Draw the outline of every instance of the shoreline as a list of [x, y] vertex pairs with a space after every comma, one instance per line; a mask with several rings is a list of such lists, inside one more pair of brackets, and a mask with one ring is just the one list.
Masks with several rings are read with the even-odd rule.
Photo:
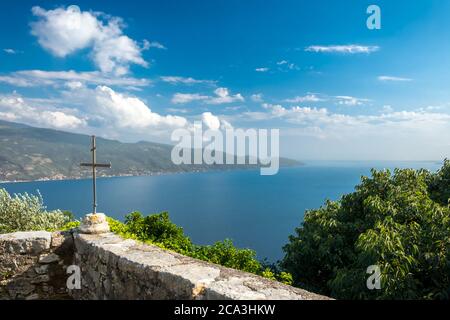
[[[206, 170], [202, 171], [190, 171], [168, 172], [163, 172], [143, 174], [133, 175], [134, 174], [113, 175], [97, 176], [96, 178], [97, 180], [102, 179], [118, 178], [127, 177], [146, 177], [157, 176], [177, 174], [192, 173], [212, 172], [219, 171], [232, 171], [230, 170]], [[0, 181], [0, 185], [3, 184], [17, 184], [21, 183], [42, 182], [70, 181], [91, 180], [93, 177], [66, 177], [59, 179], [41, 178], [43, 179], [28, 180]], [[249, 170], [248, 168], [244, 170]]]
[[[107, 175], [97, 176], [97, 180], [102, 179], [118, 178], [131, 177], [144, 177], [159, 176], [179, 174], [187, 174], [206, 173], [221, 172], [236, 171], [240, 171], [259, 170], [261, 167], [250, 167], [248, 168], [241, 168], [231, 169], [233, 168], [225, 169], [210, 169], [204, 170], [182, 171], [175, 171], [159, 172], [143, 174], [133, 174], [111, 175]], [[24, 180], [4, 181], [0, 180], [0, 185], [5, 184], [15, 184], [37, 182], [47, 182], [66, 181], [70, 181], [91, 180], [93, 177], [67, 177], [59, 179], [54, 179], [46, 178], [31, 180]], [[300, 165], [286, 166], [280, 166], [280, 168], [286, 168], [301, 167], [306, 165], [301, 163]]]
[[[129, 177], [145, 177], [169, 175], [180, 174], [209, 173], [207, 172], [219, 172], [249, 170], [258, 170], [262, 167], [244, 167], [234, 168], [226, 168], [210, 169], [186, 171], [171, 171], [153, 172], [141, 174], [130, 174], [108, 175], [97, 176], [98, 179]], [[87, 176], [85, 177], [68, 177], [52, 179], [53, 178], [43, 178], [31, 180], [0, 180], [0, 185], [5, 184], [13, 184], [37, 182], [46, 182], [67, 181], [90, 180], [93, 178]], [[379, 161], [363, 160], [350, 161], [346, 160], [333, 160], [334, 163], [355, 162], [359, 163], [372, 162], [400, 162], [423, 163], [432, 163], [438, 165], [442, 165], [442, 162], [438, 160], [414, 160], [410, 161], [398, 160], [383, 160]], [[327, 160], [317, 160], [313, 161], [303, 161], [299, 164], [293, 165], [280, 165], [280, 169], [285, 168], [291, 168], [311, 166], [311, 162], [331, 162]]]

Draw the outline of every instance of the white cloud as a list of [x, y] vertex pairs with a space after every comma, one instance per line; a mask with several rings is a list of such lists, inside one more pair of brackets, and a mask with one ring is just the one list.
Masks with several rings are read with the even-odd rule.
[[437, 160], [450, 156], [448, 137], [450, 133], [450, 114], [422, 109], [407, 111], [393, 111], [393, 107], [385, 108], [382, 113], [373, 115], [366, 115], [334, 113], [325, 108], [318, 108], [296, 107], [286, 108], [281, 105], [263, 104], [263, 112], [247, 112], [234, 117], [236, 121], [256, 123], [269, 121], [274, 126], [281, 129], [281, 147], [284, 151], [284, 155], [301, 159], [364, 160]]
[[289, 99], [283, 100], [286, 102], [291, 103], [295, 103], [312, 102], [318, 102], [325, 101], [324, 99], [320, 98], [315, 94], [308, 94], [305, 96], [297, 96], [291, 99]]
[[84, 87], [84, 84], [82, 82], [78, 81], [70, 81], [65, 84], [67, 88], [72, 89], [70, 90], [74, 90], [79, 89]]
[[259, 67], [261, 68], [256, 68], [255, 71], [257, 72], [261, 72], [261, 73], [269, 71], [269, 68], [265, 67]]
[[325, 46], [315, 45], [305, 48], [305, 51], [311, 52], [322, 53], [335, 53], [350, 54], [367, 53], [367, 54], [378, 51], [380, 49], [379, 46], [371, 46], [357, 45], [351, 44], [353, 45], [331, 45]]
[[44, 111], [40, 115], [45, 124], [62, 129], [73, 129], [85, 124], [84, 120], [82, 120], [72, 115], [59, 111]]
[[51, 99], [41, 99], [25, 98], [16, 94], [0, 96], [0, 117], [6, 120], [47, 127], [85, 132], [95, 130], [106, 135], [114, 134], [125, 137], [135, 134], [151, 135], [155, 132], [163, 132], [167, 134], [172, 128], [184, 127], [188, 125], [188, 121], [183, 117], [172, 115], [163, 115], [153, 112], [144, 101], [136, 97], [117, 92], [107, 86], [102, 86], [92, 89], [72, 83], [69, 90], [62, 92], [61, 98]]
[[239, 93], [234, 95], [230, 95], [229, 90], [226, 88], [217, 88], [214, 92], [216, 96], [209, 99], [207, 101], [208, 104], [222, 104], [236, 102], [241, 102], [245, 100], [241, 94]]
[[389, 81], [398, 82], [408, 82], [413, 80], [409, 78], [400, 77], [390, 76], [379, 76], [378, 79], [379, 81], [383, 81], [385, 82]]
[[154, 48], [163, 50], [167, 50], [167, 49], [164, 45], [160, 43], [155, 41], [151, 42], [147, 41], [149, 40], [144, 40], [143, 50], [147, 50], [151, 48]]
[[202, 115], [202, 121], [203, 125], [205, 125], [207, 129], [212, 130], [223, 130], [232, 129], [233, 127], [230, 122], [224, 119], [222, 119], [218, 116], [214, 115], [210, 112], [204, 112]]
[[196, 94], [198, 93], [191, 94], [179, 93], [175, 93], [171, 101], [175, 104], [180, 104], [191, 103], [189, 102], [204, 100], [209, 99], [209, 97], [204, 95]]
[[300, 68], [294, 63], [292, 63], [286, 60], [282, 60], [280, 61], [279, 61], [275, 64], [278, 66], [278, 70], [281, 71], [285, 72], [293, 70], [300, 70]]
[[14, 49], [8, 48], [6, 48], [2, 50], [4, 51], [4, 52], [8, 54], [14, 55], [19, 53], [20, 52]]
[[168, 112], [173, 113], [179, 113], [184, 114], [189, 113], [189, 110], [185, 108], [168, 108], [164, 109]]
[[47, 85], [49, 84], [42, 82], [44, 83], [34, 82], [34, 83], [28, 79], [15, 75], [0, 75], [0, 83], [5, 83], [13, 86], [20, 87], [30, 87], [40, 85]]
[[131, 64], [135, 64], [145, 67], [149, 66], [142, 56], [142, 50], [146, 49], [141, 47], [134, 40], [123, 34], [123, 23], [120, 18], [108, 16], [104, 14], [85, 11], [81, 11], [79, 7], [75, 6], [70, 6], [66, 8], [59, 8], [52, 10], [46, 10], [37, 6], [32, 8], [33, 15], [38, 19], [32, 23], [32, 34], [36, 36], [40, 45], [54, 55], [58, 57], [64, 57], [79, 50], [91, 47], [93, 59], [102, 72], [112, 73], [118, 75], [123, 75], [129, 72], [129, 68]]
[[162, 76], [161, 79], [164, 83], [165, 82], [172, 84], [183, 84], [187, 85], [200, 84], [207, 84], [211, 85], [216, 83], [215, 81], [209, 80], [201, 80], [195, 79], [191, 77], [170, 76], [169, 76]]
[[23, 87], [61, 86], [68, 82], [80, 82], [85, 84], [115, 86], [136, 87], [148, 86], [151, 82], [146, 79], [139, 79], [131, 77], [117, 77], [113, 75], [108, 75], [97, 71], [91, 72], [77, 72], [72, 70], [68, 71], [53, 71], [31, 70], [27, 70], [25, 71], [20, 71], [5, 75], [0, 75], [0, 82], [6, 83], [14, 86]]
[[[245, 118], [252, 118], [258, 120], [266, 120], [270, 119], [281, 118], [291, 123], [308, 125], [308, 123], [314, 123], [314, 126], [332, 125], [354, 126], [367, 125], [376, 126], [384, 124], [382, 123], [398, 124], [402, 123], [407, 126], [413, 127], [419, 124], [421, 127], [426, 122], [434, 122], [449, 126], [450, 114], [431, 112], [422, 109], [413, 111], [394, 111], [390, 105], [383, 109], [384, 113], [377, 115], [350, 115], [338, 113], [333, 113], [325, 108], [315, 108], [294, 106], [290, 108], [286, 108], [279, 104], [268, 104], [266, 103], [261, 106], [268, 112], [258, 113], [249, 112], [242, 115]], [[450, 126], [447, 128], [450, 130]]]
[[358, 98], [350, 96], [336, 96], [337, 102], [339, 105], [352, 106], [357, 106], [362, 105], [370, 101], [369, 99]]
[[25, 123], [33, 125], [62, 129], [74, 129], [85, 125], [86, 124], [85, 120], [73, 114], [72, 115], [72, 110], [59, 110], [54, 108], [48, 107], [45, 109], [38, 106], [33, 106], [27, 101], [19, 95], [11, 95], [7, 96], [0, 96], [0, 117], [5, 120]]
[[93, 111], [98, 115], [102, 117], [115, 126], [121, 128], [142, 128], [156, 126], [183, 127], [187, 124], [187, 120], [185, 118], [171, 115], [163, 116], [153, 112], [151, 110], [143, 101], [138, 98], [129, 96], [116, 92], [110, 88], [105, 86], [98, 86], [95, 91], [95, 102]]
[[[58, 98], [27, 98], [15, 93], [8, 95], [0, 95], [0, 118], [7, 121], [23, 123], [34, 126], [53, 128], [67, 131], [98, 135], [103, 137], [125, 141], [135, 141], [148, 140], [166, 143], [170, 142], [170, 135], [175, 128], [185, 128], [189, 130], [193, 128], [194, 122], [189, 121], [184, 117], [171, 114], [165, 115], [152, 111], [148, 104], [140, 98], [116, 91], [106, 86], [98, 86], [94, 89], [72, 83], [69, 89], [63, 90]], [[208, 128], [215, 130], [222, 130], [233, 127], [228, 121], [210, 112], [206, 112], [202, 114], [192, 115], [192, 121], [199, 120]], [[166, 109], [167, 112], [180, 113], [187, 113], [191, 111], [184, 109]]]
[[395, 110], [391, 107], [393, 106], [388, 105], [384, 105], [382, 108], [382, 112], [387, 113], [391, 113]]
[[219, 130], [220, 128], [220, 121], [218, 117], [213, 115], [211, 112], [206, 112], [202, 114], [202, 120], [203, 124], [205, 124], [208, 129], [213, 130]]
[[245, 101], [244, 97], [239, 93], [232, 96], [227, 88], [217, 88], [214, 92], [215, 96], [210, 96], [204, 95], [197, 93], [175, 93], [171, 101], [175, 104], [182, 104], [189, 103], [195, 101], [204, 101], [205, 103], [214, 105], [231, 103], [234, 102]]

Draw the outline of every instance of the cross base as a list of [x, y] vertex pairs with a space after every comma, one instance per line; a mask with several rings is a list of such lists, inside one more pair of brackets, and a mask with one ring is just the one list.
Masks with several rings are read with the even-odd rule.
[[101, 213], [91, 213], [86, 215], [81, 224], [79, 228], [79, 232], [86, 234], [99, 234], [108, 233], [110, 232], [110, 228], [108, 222], [107, 222], [105, 214]]

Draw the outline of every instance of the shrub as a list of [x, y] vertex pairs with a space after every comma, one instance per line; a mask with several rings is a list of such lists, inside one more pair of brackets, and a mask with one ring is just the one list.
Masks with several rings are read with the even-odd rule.
[[43, 204], [43, 201], [41, 195], [18, 194], [12, 196], [4, 189], [0, 189], [0, 233], [9, 233], [19, 231], [32, 231], [41, 230], [54, 231], [61, 228], [67, 223], [72, 220], [72, 214], [58, 210], [48, 212]]
[[[448, 299], [450, 294], [450, 211], [447, 205], [450, 192], [449, 174], [450, 170], [450, 162], [446, 161], [441, 170], [434, 174], [424, 170], [414, 170], [410, 169], [396, 170], [393, 175], [388, 170], [380, 171], [372, 170], [372, 177], [363, 177], [355, 192], [346, 195], [336, 202], [328, 201], [320, 209], [307, 211], [303, 223], [289, 239], [289, 243], [284, 248], [286, 255], [281, 265], [294, 276], [294, 284], [338, 298], [351, 299]], [[381, 290], [368, 290], [366, 286], [367, 268], [371, 265], [378, 265], [381, 270]]]
[[138, 212], [134, 212], [126, 216], [124, 223], [108, 217], [108, 221], [111, 231], [123, 237], [137, 240], [149, 243], [198, 259], [236, 269], [261, 275], [270, 279], [276, 279], [288, 284], [292, 284], [292, 277], [286, 273], [275, 274], [272, 270], [264, 268], [256, 258], [256, 254], [253, 250], [236, 248], [231, 240], [225, 240], [221, 242], [217, 242], [213, 245], [207, 246], [194, 245], [188, 237], [184, 235], [183, 229], [172, 223], [167, 212], [146, 216]]
[[217, 264], [236, 269], [257, 274], [263, 271], [261, 265], [257, 260], [255, 251], [248, 249], [239, 249], [234, 246], [232, 241], [228, 239], [221, 242], [217, 242], [213, 245], [209, 246], [195, 246], [190, 256]]
[[160, 244], [166, 248], [182, 253], [188, 253], [192, 251], [192, 242], [188, 237], [184, 235], [183, 229], [170, 221], [169, 216], [167, 212], [145, 216], [138, 212], [134, 212], [126, 216], [125, 223], [127, 232], [132, 234], [140, 240]]

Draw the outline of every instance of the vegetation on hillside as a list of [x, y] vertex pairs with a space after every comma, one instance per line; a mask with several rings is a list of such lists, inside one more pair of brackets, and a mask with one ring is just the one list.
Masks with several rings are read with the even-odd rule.
[[[90, 147], [91, 140], [89, 136], [48, 129], [32, 127], [0, 120], [0, 175], [0, 181], [32, 180], [43, 179], [61, 179], [90, 177], [91, 172], [80, 167], [80, 162], [87, 162], [91, 160]], [[144, 175], [179, 172], [195, 172], [199, 171], [250, 168], [256, 168], [256, 165], [208, 165], [204, 164], [192, 165], [176, 165], [171, 160], [171, 153], [173, 146], [151, 142], [123, 143], [119, 141], [97, 138], [98, 152], [98, 161], [104, 163], [112, 162], [112, 168], [107, 170], [99, 170], [98, 176]], [[280, 166], [300, 165], [297, 161], [281, 158]]]
[[[345, 195], [338, 201], [327, 201], [323, 207], [306, 212], [303, 223], [289, 239], [289, 243], [283, 248], [286, 254], [281, 266], [293, 275], [295, 285], [338, 298], [345, 299], [449, 299], [450, 295], [450, 161], [446, 160], [442, 168], [435, 174], [426, 170], [396, 169], [392, 175], [389, 170], [381, 171], [372, 170], [372, 177], [363, 177], [355, 192]], [[378, 265], [381, 272], [381, 290], [367, 290], [366, 281], [369, 276], [366, 272], [370, 265]]]

